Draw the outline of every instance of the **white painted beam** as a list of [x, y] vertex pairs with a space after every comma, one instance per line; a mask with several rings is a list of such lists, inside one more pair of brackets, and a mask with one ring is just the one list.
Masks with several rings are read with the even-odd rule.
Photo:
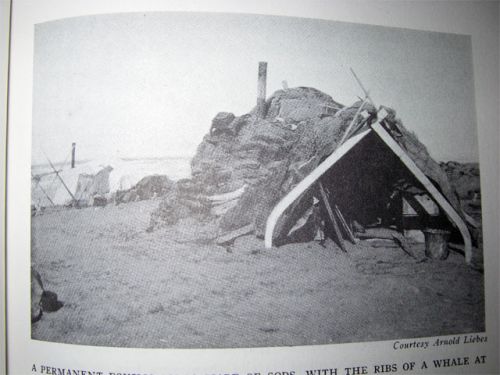
[[382, 126], [379, 122], [378, 122], [371, 127], [384, 142], [398, 157], [403, 163], [417, 179], [422, 184], [435, 200], [438, 205], [442, 208], [448, 217], [458, 228], [463, 238], [465, 247], [465, 259], [467, 264], [470, 264], [472, 257], [472, 246], [471, 237], [466, 224], [462, 218], [455, 209], [408, 155], [402, 148], [390, 135]]

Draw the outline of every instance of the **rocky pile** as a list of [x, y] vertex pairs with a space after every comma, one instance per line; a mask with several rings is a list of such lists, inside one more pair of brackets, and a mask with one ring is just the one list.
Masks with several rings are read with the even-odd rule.
[[445, 163], [441, 163], [441, 167], [446, 173], [451, 184], [455, 189], [460, 199], [469, 200], [480, 198], [480, 182], [479, 163], [461, 163], [450, 161]]
[[[481, 201], [480, 180], [479, 163], [462, 163], [451, 161], [445, 163], [441, 163], [441, 167], [445, 172], [450, 182], [460, 199], [462, 208], [465, 212], [476, 220], [479, 225], [482, 221], [481, 214]], [[473, 231], [473, 235], [476, 237], [481, 234], [481, 229], [479, 226], [476, 231]]]
[[[300, 87], [276, 91], [266, 102], [266, 115], [262, 118], [257, 117], [255, 109], [241, 117], [227, 112], [221, 112], [213, 119], [211, 129], [199, 146], [191, 164], [192, 179], [179, 181], [168, 193], [152, 216], [150, 229], [163, 224], [172, 224], [183, 218], [193, 215], [201, 220], [216, 221], [221, 234], [251, 225], [258, 236], [263, 236], [268, 215], [277, 202], [320, 163], [326, 157], [334, 151], [362, 102], [358, 102], [349, 107], [339, 104], [328, 95], [313, 88]], [[419, 166], [436, 182], [454, 205], [458, 204], [446, 177], [439, 165], [429, 155], [426, 149], [413, 134], [406, 130], [391, 109], [385, 108], [389, 113], [387, 120], [391, 134]], [[354, 128], [360, 131], [369, 125], [376, 112], [373, 106], [365, 105], [366, 117], [358, 116]]]
[[134, 186], [130, 189], [117, 191], [115, 195], [115, 203], [118, 204], [149, 199], [166, 195], [174, 186], [174, 182], [165, 175], [151, 175], [143, 178]]

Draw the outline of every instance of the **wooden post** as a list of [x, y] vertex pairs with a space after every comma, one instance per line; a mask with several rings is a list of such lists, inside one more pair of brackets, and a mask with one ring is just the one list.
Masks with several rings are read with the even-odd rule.
[[327, 211], [330, 220], [333, 228], [335, 237], [336, 237], [336, 241], [341, 249], [342, 251], [347, 252], [338, 224], [336, 220], [332, 209], [329, 202], [328, 197], [321, 182], [319, 182], [319, 187], [322, 199]]
[[75, 166], [75, 155], [76, 147], [76, 143], [72, 143], [72, 147], [71, 164], [71, 168], [74, 168]]
[[259, 62], [258, 75], [258, 85], [257, 108], [257, 114], [259, 118], [263, 118], [265, 116], [265, 112], [266, 108], [265, 107], [266, 91], [267, 69], [267, 62]]
[[374, 107], [376, 107], [376, 106], [369, 94], [369, 93], [365, 88], [361, 81], [357, 75], [351, 67], [350, 69], [355, 79], [361, 88], [364, 93], [366, 98], [369, 99], [369, 100]]
[[339, 145], [343, 144], [344, 142], [348, 137], [350, 133], [351, 129], [355, 122], [358, 116], [367, 102], [368, 100], [368, 93], [367, 95], [363, 101], [352, 119], [350, 123], [346, 129], [342, 138], [340, 142], [339, 141]]
[[347, 237], [351, 243], [356, 244], [357, 242], [355, 237], [349, 226], [346, 221], [337, 205], [335, 203], [334, 208], [335, 212], [340, 221], [342, 227]]

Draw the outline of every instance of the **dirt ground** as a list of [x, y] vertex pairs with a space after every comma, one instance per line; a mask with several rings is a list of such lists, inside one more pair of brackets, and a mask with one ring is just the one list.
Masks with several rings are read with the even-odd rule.
[[441, 335], [484, 331], [483, 274], [466, 266], [462, 255], [452, 252], [447, 260], [418, 262], [389, 241], [362, 241], [356, 245], [348, 245], [348, 254], [343, 253], [330, 241], [323, 248], [317, 243], [287, 245], [276, 249], [264, 249], [262, 241], [250, 236], [239, 238], [232, 247], [214, 245], [215, 234], [210, 224], [203, 225], [191, 220], [147, 234], [150, 214], [160, 201], [152, 200], [102, 208], [64, 209], [33, 216], [33, 236], [32, 263], [42, 276], [46, 289], [55, 291], [65, 306], [57, 312], [44, 314], [41, 320], [32, 326], [32, 337], [39, 340], [88, 345], [163, 348], [209, 348], [304, 345], [352, 342]]

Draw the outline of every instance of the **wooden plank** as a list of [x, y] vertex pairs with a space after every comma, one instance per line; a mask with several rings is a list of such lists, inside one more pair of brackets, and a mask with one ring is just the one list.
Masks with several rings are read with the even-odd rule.
[[355, 123], [356, 120], [363, 108], [366, 104], [368, 100], [368, 96], [366, 96], [352, 119], [350, 123], [346, 129], [342, 138], [339, 143], [339, 145], [343, 144], [344, 142], [348, 137], [352, 128]]
[[71, 159], [71, 167], [72, 169], [75, 168], [76, 158], [75, 154], [76, 150], [76, 143], [73, 142], [72, 144]]
[[393, 238], [395, 242], [399, 245], [404, 252], [410, 256], [415, 259], [417, 259], [413, 250], [408, 242], [404, 237], [404, 236], [399, 233], [395, 234], [393, 234]]
[[355, 237], [349, 226], [346, 221], [337, 205], [335, 203], [334, 208], [335, 212], [339, 218], [342, 227], [350, 242], [354, 244], [358, 243], [357, 242]]
[[301, 181], [286, 195], [278, 203], [273, 209], [266, 222], [265, 241], [265, 248], [272, 248], [274, 230], [278, 220], [292, 203], [296, 200], [311, 186], [332, 166], [339, 160], [353, 147], [371, 132], [371, 129], [368, 129], [363, 132], [349, 139], [338, 148]]
[[468, 214], [465, 212], [463, 212], [464, 217], [468, 225], [469, 225], [476, 229], [480, 227], [480, 224], [473, 218]]
[[363, 239], [388, 239], [392, 240], [394, 239], [394, 235], [398, 235], [396, 234], [400, 233], [393, 229], [385, 228], [367, 228], [364, 233], [357, 233], [358, 238]]
[[465, 252], [465, 247], [463, 245], [449, 242], [448, 245], [449, 248], [462, 253], [464, 254]]
[[207, 199], [215, 204], [219, 204], [224, 203], [228, 201], [234, 200], [240, 197], [245, 191], [247, 186], [245, 183], [245, 185], [238, 189], [231, 192], [209, 196], [207, 196]]
[[367, 91], [359, 78], [352, 68], [351, 66], [350, 69], [355, 79], [361, 88], [364, 93], [366, 98], [369, 99], [369, 100], [374, 107], [376, 107], [375, 103], [374, 102], [370, 96], [368, 90]]
[[318, 183], [320, 192], [323, 203], [325, 206], [331, 223], [334, 230], [334, 236], [337, 237], [333, 240], [338, 244], [342, 251], [347, 252], [343, 240], [338, 224], [336, 220], [332, 209], [329, 202], [328, 197], [321, 182]]
[[216, 242], [219, 245], [226, 245], [231, 243], [237, 238], [250, 233], [254, 232], [254, 224], [250, 224], [245, 226], [225, 234], [217, 239]]
[[217, 216], [221, 216], [237, 205], [238, 201], [237, 199], [229, 201], [220, 203], [221, 204], [213, 205], [212, 206], [210, 210], [213, 215]]
[[[418, 217], [422, 219], [423, 217], [424, 219], [429, 216], [431, 216], [429, 214], [421, 204], [415, 197], [413, 194], [405, 193], [403, 191], [402, 195], [403, 199], [405, 199], [407, 203], [415, 212]], [[403, 214], [404, 216], [404, 211]]]
[[367, 229], [365, 233], [358, 233], [358, 237], [362, 239], [376, 239], [391, 240], [395, 242], [402, 250], [410, 256], [416, 259], [417, 258], [410, 244], [406, 238], [400, 233], [395, 230], [386, 228], [371, 228]]

